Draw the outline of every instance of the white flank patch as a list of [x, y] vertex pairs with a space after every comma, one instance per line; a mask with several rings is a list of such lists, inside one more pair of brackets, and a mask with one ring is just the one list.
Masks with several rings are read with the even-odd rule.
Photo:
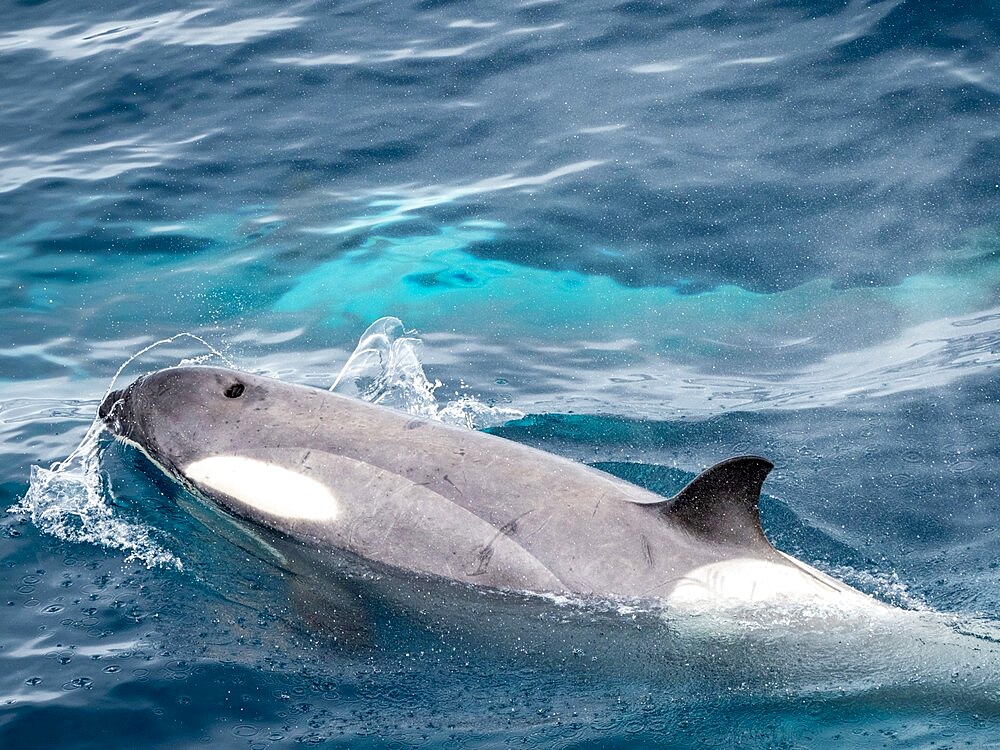
[[312, 478], [275, 464], [242, 456], [222, 455], [200, 459], [187, 466], [183, 473], [193, 482], [229, 496], [259, 511], [277, 517], [319, 521], [335, 520], [342, 511], [337, 500], [326, 486]]
[[681, 579], [668, 599], [668, 604], [678, 606], [702, 606], [714, 603], [734, 604], [779, 603], [818, 604], [854, 607], [877, 607], [878, 603], [869, 597], [784, 554], [792, 565], [751, 558], [739, 558], [706, 565], [692, 570]]

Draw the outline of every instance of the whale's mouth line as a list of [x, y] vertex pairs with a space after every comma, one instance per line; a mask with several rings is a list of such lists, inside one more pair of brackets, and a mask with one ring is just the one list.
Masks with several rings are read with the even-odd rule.
[[131, 397], [137, 385], [143, 378], [139, 378], [123, 389], [110, 391], [98, 405], [97, 416], [106, 428], [114, 435], [119, 438], [127, 438], [131, 431], [131, 425], [126, 420], [126, 411]]
[[98, 418], [105, 422], [112, 416], [116, 406], [123, 401], [127, 388], [110, 391], [102, 400], [98, 407]]

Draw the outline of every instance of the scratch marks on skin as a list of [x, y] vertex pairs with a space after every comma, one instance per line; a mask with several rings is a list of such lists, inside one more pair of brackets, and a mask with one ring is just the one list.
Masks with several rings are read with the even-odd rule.
[[450, 485], [457, 491], [460, 496], [464, 494], [459, 486], [454, 483], [447, 474], [443, 474], [443, 481]]
[[638, 599], [647, 598], [653, 596], [654, 592], [658, 592], [669, 586], [675, 585], [678, 579], [675, 573], [672, 571], [672, 577], [650, 587], [640, 592], [637, 596]]
[[499, 528], [489, 542], [476, 551], [474, 561], [476, 565], [475, 569], [467, 574], [471, 577], [483, 576], [487, 571], [495, 553], [494, 545], [502, 536], [513, 537], [517, 532], [520, 520], [535, 510], [530, 509], [515, 517]]
[[517, 532], [519, 520], [533, 511], [532, 510], [528, 510], [516, 517], [500, 528], [498, 533], [494, 540], [501, 534], [508, 536], [512, 536]]
[[640, 538], [646, 562], [648, 567], [653, 568], [654, 562], [651, 544], [645, 535], [641, 535]]
[[313, 426], [311, 430], [308, 435], [309, 440], [314, 437], [321, 426], [324, 426], [325, 421], [322, 413], [317, 413]]
[[[437, 494], [452, 500], [452, 495], [456, 495], [463, 498], [465, 494], [461, 487], [452, 480], [448, 474], [439, 474], [431, 479], [424, 476], [414, 477], [407, 477], [411, 481], [418, 486], [423, 487]], [[446, 484], [454, 490], [454, 493], [447, 492], [446, 488], [441, 486]]]
[[523, 537], [523, 541], [526, 541], [542, 531], [550, 522], [552, 519], [552, 515], [549, 515], [541, 524], [529, 533]]
[[386, 526], [384, 535], [383, 536], [380, 547], [384, 548], [387, 544], [390, 536], [399, 521], [405, 510], [403, 506], [399, 506], [392, 515], [391, 520]]
[[[465, 474], [465, 464], [466, 450], [460, 446], [454, 451], [454, 455], [458, 457], [457, 465], [456, 468], [462, 473], [461, 480], [463, 486], [467, 484], [467, 478]], [[449, 478], [449, 484], [451, 481]]]
[[476, 554], [476, 569], [467, 574], [471, 577], [475, 577], [483, 575], [487, 572], [489, 564], [494, 554], [493, 542], [492, 541], [487, 545], [479, 549]]
[[613, 508], [620, 500], [619, 496], [616, 494], [609, 493], [608, 489], [602, 488], [596, 498], [591, 515], [595, 519], [603, 504], [606, 499], [610, 502], [610, 507]]

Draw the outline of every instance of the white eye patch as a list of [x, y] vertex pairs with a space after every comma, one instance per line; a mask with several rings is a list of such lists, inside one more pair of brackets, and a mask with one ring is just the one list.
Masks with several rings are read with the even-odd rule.
[[257, 510], [276, 517], [318, 521], [334, 521], [341, 513], [341, 505], [326, 486], [312, 478], [275, 464], [243, 456], [221, 455], [200, 459], [187, 466], [183, 473], [193, 482], [229, 496]]

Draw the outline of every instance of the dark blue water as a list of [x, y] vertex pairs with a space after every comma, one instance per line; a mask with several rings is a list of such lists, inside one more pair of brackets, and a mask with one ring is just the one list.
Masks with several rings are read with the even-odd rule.
[[[0, 7], [0, 507], [15, 507], [28, 490], [32, 470], [66, 458], [83, 439], [113, 375], [134, 352], [183, 331], [198, 334], [238, 367], [329, 387], [369, 323], [396, 315], [423, 338], [421, 357], [443, 415], [467, 414], [504, 436], [589, 462], [667, 494], [705, 466], [735, 453], [760, 452], [778, 465], [765, 487], [764, 526], [776, 546], [907, 612], [897, 624], [833, 622], [801, 613], [766, 613], [741, 622], [689, 621], [603, 602], [558, 602], [462, 591], [357, 568], [334, 573], [361, 601], [357, 632], [329, 633], [307, 604], [325, 581], [293, 581], [253, 552], [258, 541], [219, 525], [140, 457], [101, 438], [95, 486], [49, 484], [0, 523], [0, 747], [445, 747], [1000, 747], [1000, 575], [997, 519], [1000, 515], [1000, 13], [993, 2], [518, 2], [117, 4], [22, 1]], [[210, 353], [185, 336], [141, 355], [122, 378]]]

